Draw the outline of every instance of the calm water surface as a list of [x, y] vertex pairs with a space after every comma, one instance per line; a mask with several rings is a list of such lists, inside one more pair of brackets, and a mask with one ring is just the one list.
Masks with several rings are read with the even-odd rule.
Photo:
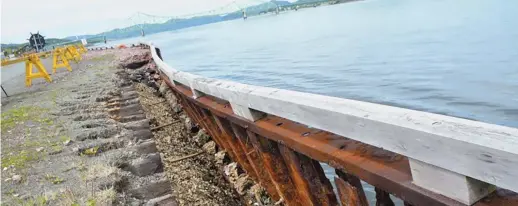
[[[366, 1], [330, 6], [271, 15], [214, 24], [177, 31], [149, 35], [145, 39], [153, 41], [160, 47], [165, 61], [177, 69], [211, 77], [236, 81], [249, 84], [281, 88], [373, 102], [450, 115], [518, 128], [518, 1], [502, 0], [458, 0], [452, 1], [368, 0]], [[333, 170], [327, 170], [330, 176]]]
[[499, 0], [414, 1], [408, 0], [369, 0], [365, 1], [308, 9], [285, 13], [220, 23], [176, 31], [149, 35], [145, 39], [153, 41], [161, 48], [165, 61], [177, 69], [211, 77], [231, 80], [249, 84], [289, 89], [392, 105], [419, 110], [450, 115], [514, 127], [518, 127], [518, 1]]

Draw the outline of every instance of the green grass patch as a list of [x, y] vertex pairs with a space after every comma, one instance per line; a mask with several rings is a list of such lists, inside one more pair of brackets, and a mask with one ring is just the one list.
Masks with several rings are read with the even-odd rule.
[[63, 150], [63, 146], [60, 144], [55, 145], [51, 146], [51, 151], [49, 152], [54, 153], [59, 152]]
[[32, 152], [30, 151], [23, 150], [11, 155], [7, 154], [3, 154], [1, 160], [2, 160], [1, 164], [2, 168], [7, 167], [11, 165], [18, 169], [22, 169], [26, 167], [28, 162], [32, 161], [37, 160], [41, 157], [41, 154], [35, 151]]
[[48, 204], [49, 200], [47, 196], [41, 195], [34, 198], [31, 198], [27, 200], [19, 199], [17, 199], [18, 204], [24, 206], [45, 206]]
[[82, 155], [93, 156], [95, 156], [98, 152], [99, 147], [97, 146], [94, 147], [86, 149], [82, 152]]
[[57, 176], [48, 174], [45, 177], [45, 179], [53, 184], [60, 184], [65, 181], [64, 180], [64, 179], [61, 178]]
[[48, 113], [48, 109], [40, 107], [34, 106], [22, 106], [20, 107], [14, 108], [7, 111], [3, 111], [1, 115], [1, 125], [2, 133], [13, 128], [18, 124], [22, 124], [30, 120], [36, 122], [50, 125], [54, 122], [48, 118], [41, 118], [42, 114]]
[[63, 135], [59, 137], [59, 140], [62, 142], [70, 141], [72, 139], [70, 137]]

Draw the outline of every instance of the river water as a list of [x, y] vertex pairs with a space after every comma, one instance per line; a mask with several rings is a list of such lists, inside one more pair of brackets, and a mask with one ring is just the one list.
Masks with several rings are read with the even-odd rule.
[[[288, 89], [379, 103], [454, 116], [518, 128], [518, 1], [504, 0], [457, 0], [453, 1], [371, 0], [301, 10], [272, 15], [268, 15], [208, 25], [187, 29], [150, 35], [144, 38], [159, 46], [165, 61], [176, 69], [205, 76], [236, 81], [249, 84]], [[124, 42], [135, 42], [134, 38]], [[330, 176], [332, 171], [326, 170]]]

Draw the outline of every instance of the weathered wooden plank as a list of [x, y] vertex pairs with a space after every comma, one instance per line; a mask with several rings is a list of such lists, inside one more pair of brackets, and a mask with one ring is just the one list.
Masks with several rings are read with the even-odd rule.
[[202, 115], [206, 120], [209, 124], [213, 125], [215, 127], [212, 127], [213, 133], [219, 137], [217, 138], [221, 141], [225, 148], [228, 154], [232, 160], [239, 163], [238, 159], [238, 155], [237, 155], [235, 150], [232, 146], [232, 142], [227, 138], [229, 138], [220, 128], [218, 124], [215, 119], [216, 119], [216, 115], [211, 114], [213, 113], [208, 113], [204, 111], [202, 111]]
[[[224, 104], [216, 102], [210, 98], [203, 97], [196, 100], [197, 104], [211, 110], [215, 114], [228, 118], [250, 131], [267, 137], [272, 140], [279, 142], [283, 142], [298, 152], [303, 153], [318, 161], [325, 162], [335, 168], [345, 169], [370, 184], [377, 186], [386, 186], [385, 189], [392, 192], [399, 197], [414, 203], [420, 203], [431, 206], [434, 205], [438, 206], [459, 204], [458, 202], [437, 194], [422, 189], [412, 184], [412, 181], [408, 167], [408, 159], [392, 154], [385, 157], [377, 152], [377, 149], [355, 141], [346, 139], [335, 135], [319, 137], [311, 133], [307, 137], [302, 137], [302, 134], [309, 129], [299, 124], [297, 129], [292, 126], [285, 127], [291, 125], [290, 121], [270, 115], [254, 123], [250, 123], [248, 120], [235, 116], [232, 110]], [[190, 92], [180, 88], [178, 92], [185, 93]]]
[[159, 59], [154, 49], [151, 49], [153, 58], [161, 70], [171, 79], [187, 85], [192, 89], [231, 102], [236, 105], [242, 105], [254, 110], [274, 115], [353, 139], [394, 152], [399, 154], [467, 176], [514, 191], [518, 191], [518, 174], [506, 171], [518, 171], [518, 129], [435, 114], [388, 106], [339, 98], [264, 87], [246, 85], [227, 81], [211, 79], [175, 70]]
[[328, 179], [323, 175], [318, 173], [323, 172], [319, 164], [320, 170], [316, 168], [318, 162], [309, 158], [306, 156], [296, 152], [279, 143], [278, 147], [284, 160], [288, 167], [292, 179], [297, 188], [299, 195], [307, 205], [338, 205], [335, 194], [332, 190], [332, 187]]
[[229, 147], [228, 142], [221, 137], [222, 134], [217, 125], [213, 120], [212, 115], [213, 117], [212, 113], [201, 108], [197, 108], [196, 112], [201, 118], [205, 125], [209, 128], [205, 130], [210, 131], [209, 134], [211, 134], [215, 136], [215, 140], [216, 138], [229, 155], [231, 158], [235, 158], [235, 155], [231, 148]]
[[239, 141], [235, 136], [230, 125], [229, 121], [220, 117], [214, 115], [214, 119], [216, 123], [219, 127], [222, 132], [222, 136], [224, 136], [227, 140], [229, 144], [229, 145], [235, 153], [237, 160], [236, 160], [240, 165], [247, 173], [253, 179], [257, 181], [258, 180], [258, 176], [256, 172], [251, 165], [247, 158], [246, 153], [241, 146], [238, 141]]
[[336, 169], [335, 172], [339, 178], [349, 184], [354, 190], [357, 196], [358, 202], [359, 200], [359, 205], [363, 206], [367, 206], [369, 205], [364, 191], [363, 187], [359, 178], [355, 176], [338, 169]]
[[182, 101], [182, 105], [186, 108], [202, 127], [215, 139], [219, 142], [219, 146], [223, 148], [227, 153], [231, 159], [237, 162], [237, 156], [234, 151], [227, 139], [220, 130], [218, 126], [215, 122], [212, 114], [206, 112], [202, 109], [193, 104], [184, 96], [180, 94], [176, 97]]
[[249, 139], [245, 129], [235, 124], [231, 123], [231, 126], [234, 133], [242, 147], [246, 151], [246, 155], [254, 170], [257, 174], [259, 179], [259, 183], [263, 186], [270, 195], [272, 199], [276, 202], [280, 200], [280, 196], [268, 172], [264, 168], [263, 161], [259, 153], [260, 151], [254, 148]]
[[391, 200], [390, 195], [390, 194], [383, 190], [376, 187], [375, 186], [376, 198], [376, 206], [393, 206], [395, 205], [393, 201]]
[[[399, 155], [383, 150], [378, 149], [359, 142], [338, 136], [334, 134], [316, 133], [312, 132], [303, 137], [308, 128], [300, 124], [296, 124], [292, 125], [291, 121], [270, 115], [253, 123], [235, 115], [230, 107], [209, 97], [202, 97], [193, 102], [199, 106], [208, 109], [213, 113], [226, 118], [254, 133], [264, 136], [268, 136], [269, 139], [285, 143], [298, 152], [303, 153], [318, 161], [326, 162], [333, 167], [347, 170], [372, 185], [381, 187], [385, 190], [406, 201], [413, 204], [430, 206], [435, 205], [439, 206], [448, 205], [462, 205], [462, 204], [444, 196], [422, 189], [411, 183], [412, 180], [408, 166], [408, 159]], [[485, 206], [516, 205], [518, 202], [517, 193], [505, 193], [499, 192], [498, 195], [492, 194], [475, 204]], [[173, 89], [190, 97], [190, 91], [184, 89], [180, 87], [174, 87]], [[299, 125], [300, 128], [293, 127]], [[285, 127], [287, 124], [292, 126]]]
[[258, 136], [254, 133], [247, 131], [248, 136], [250, 139], [250, 141], [256, 150], [260, 151], [261, 156], [264, 164], [264, 169], [269, 173], [272, 180], [284, 202], [284, 204], [292, 206], [305, 205], [302, 198], [300, 198], [296, 188], [291, 178], [290, 179], [289, 171], [284, 161], [278, 148], [277, 143], [266, 138]]
[[369, 206], [367, 205], [363, 205], [361, 204], [357, 189], [341, 178], [337, 177], [334, 178], [334, 179], [340, 201], [342, 206]]
[[336, 195], [333, 190], [331, 182], [325, 175], [325, 173], [320, 163], [319, 162], [304, 155], [299, 153], [299, 158], [304, 158], [312, 163], [312, 165], [308, 165], [308, 169], [312, 171], [305, 174], [313, 174], [305, 178], [311, 178], [310, 180], [315, 186], [311, 188], [313, 192], [318, 194], [321, 198], [320, 199], [325, 203], [321, 205], [339, 205]]
[[208, 132], [209, 134], [219, 146], [228, 151], [228, 146], [221, 141], [219, 135], [215, 130], [214, 132], [215, 125], [208, 123], [201, 114], [197, 112], [197, 110], [193, 107], [197, 107], [194, 105], [189, 103], [187, 99], [181, 94], [178, 94], [174, 93], [179, 101], [180, 101], [183, 108], [187, 113], [191, 119], [193, 119], [200, 126]]

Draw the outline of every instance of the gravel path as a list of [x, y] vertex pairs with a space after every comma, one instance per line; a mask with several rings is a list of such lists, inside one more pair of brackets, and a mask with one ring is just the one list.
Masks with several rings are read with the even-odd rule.
[[[147, 205], [252, 205], [272, 205], [263, 188], [254, 182], [218, 148], [208, 135], [187, 117], [171, 91], [159, 77], [148, 51], [140, 48], [128, 48], [99, 51], [89, 51], [80, 63], [73, 65], [73, 72], [62, 70], [52, 75], [52, 84], [37, 78], [29, 89], [24, 86], [24, 74], [15, 75], [3, 86], [9, 86], [10, 98], [2, 97], [1, 146], [1, 179], [2, 205]], [[177, 161], [177, 159], [193, 154], [197, 155]]]
[[52, 84], [37, 79], [31, 88], [20, 87], [24, 82], [23, 76], [17, 77], [10, 82], [10, 98], [2, 97], [2, 185], [2, 205], [141, 205], [158, 203], [169, 205], [176, 204], [170, 194], [171, 188], [163, 169], [160, 156], [153, 141], [149, 123], [140, 105], [139, 96], [130, 80], [126, 78], [126, 72], [118, 65], [125, 60], [132, 61], [131, 57], [144, 52], [137, 48], [119, 50], [91, 51], [84, 56], [84, 60], [73, 67], [73, 73], [63, 70], [52, 76]]

